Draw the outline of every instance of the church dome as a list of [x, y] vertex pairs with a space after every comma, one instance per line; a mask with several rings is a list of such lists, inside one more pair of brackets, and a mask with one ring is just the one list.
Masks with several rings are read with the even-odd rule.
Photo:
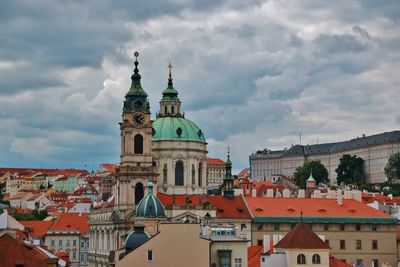
[[144, 230], [144, 225], [140, 224], [136, 224], [135, 223], [133, 232], [130, 233], [125, 240], [125, 246], [126, 250], [132, 251], [133, 250], [140, 246], [143, 243], [147, 241], [150, 237]]
[[153, 132], [152, 141], [162, 141], [166, 140], [179, 141], [189, 141], [206, 142], [205, 138], [200, 128], [195, 124], [191, 121], [182, 117], [174, 117], [158, 117], [153, 123]]
[[153, 195], [153, 183], [149, 181], [148, 186], [148, 194], [141, 200], [137, 206], [136, 211], [136, 217], [139, 218], [156, 218], [165, 217], [165, 213], [164, 208], [161, 202], [158, 198]]

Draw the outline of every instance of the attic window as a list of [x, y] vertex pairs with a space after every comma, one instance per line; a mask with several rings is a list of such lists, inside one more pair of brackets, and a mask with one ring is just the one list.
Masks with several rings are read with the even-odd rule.
[[287, 211], [291, 213], [295, 212], [296, 211], [292, 208], [288, 208]]
[[218, 210], [217, 208], [218, 212], [223, 213], [224, 211], [224, 209], [218, 208]]
[[243, 213], [243, 209], [241, 208], [237, 208], [237, 209], [239, 213]]
[[264, 210], [261, 208], [256, 208], [255, 211], [260, 212]]
[[199, 137], [202, 137], [203, 135], [201, 129], [199, 129], [198, 133], [197, 133]]
[[321, 213], [325, 213], [328, 212], [324, 209], [322, 208], [317, 211]]
[[356, 213], [356, 210], [352, 209], [349, 209], [348, 212], [352, 213]]

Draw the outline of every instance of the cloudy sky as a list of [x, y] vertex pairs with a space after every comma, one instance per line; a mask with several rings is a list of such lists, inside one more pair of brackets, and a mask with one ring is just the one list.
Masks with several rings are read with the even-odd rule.
[[299, 142], [299, 132], [303, 135], [303, 143], [327, 142], [353, 138], [364, 133], [369, 134], [400, 129], [400, 0], [334, 1], [285, 1], [178, 0], [134, 1], [49, 1], [44, 0], [20, 1], [0, 1], [0, 167], [69, 167], [95, 169], [102, 162], [119, 162], [119, 123], [123, 98], [129, 88], [133, 54], [136, 50], [140, 52], [140, 70], [143, 86], [150, 96], [152, 113], [156, 114], [161, 94], [167, 83], [167, 64], [173, 62], [174, 84], [180, 94], [186, 116], [202, 128], [209, 144], [209, 156], [225, 158], [226, 146], [231, 145], [235, 170], [248, 166], [248, 155], [260, 148], [280, 149]]

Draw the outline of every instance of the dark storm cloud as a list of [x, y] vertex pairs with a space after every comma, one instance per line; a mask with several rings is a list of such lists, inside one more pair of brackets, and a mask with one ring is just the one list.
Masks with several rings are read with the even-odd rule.
[[262, 147], [282, 148], [298, 141], [298, 133], [303, 131], [305, 142], [332, 141], [354, 137], [356, 129], [391, 130], [399, 124], [398, 105], [400, 101], [398, 93], [399, 45], [399, 1], [370, 1], [354, 2], [339, 0], [334, 3], [318, 1], [232, 1], [228, 0], [184, 1], [59, 1], [0, 1], [0, 125], [0, 160], [8, 166], [41, 165], [59, 167], [79, 167], [109, 161], [118, 162], [119, 146], [119, 124], [123, 98], [129, 87], [132, 70], [132, 52], [139, 49], [142, 83], [149, 94], [153, 115], [157, 112], [161, 91], [166, 87], [167, 63], [173, 61], [174, 84], [178, 90], [186, 116], [200, 126], [207, 137], [211, 156], [223, 157], [227, 144], [234, 145], [232, 157], [235, 161], [235, 168], [245, 167], [250, 153]]

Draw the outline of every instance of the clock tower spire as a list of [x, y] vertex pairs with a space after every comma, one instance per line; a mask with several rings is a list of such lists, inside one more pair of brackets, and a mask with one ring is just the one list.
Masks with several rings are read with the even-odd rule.
[[138, 67], [139, 64], [138, 59], [139, 53], [135, 51], [134, 72], [131, 77], [132, 81], [130, 89], [126, 95], [123, 107], [122, 120], [120, 123], [121, 139], [121, 144], [120, 163], [117, 173], [117, 184], [116, 201], [117, 207], [121, 213], [121, 218], [134, 212], [136, 206], [144, 196], [147, 190], [147, 185], [149, 181], [155, 182], [157, 176], [155, 163], [154, 165], [151, 148], [152, 126], [150, 107], [147, 94], [141, 84], [141, 78]]

